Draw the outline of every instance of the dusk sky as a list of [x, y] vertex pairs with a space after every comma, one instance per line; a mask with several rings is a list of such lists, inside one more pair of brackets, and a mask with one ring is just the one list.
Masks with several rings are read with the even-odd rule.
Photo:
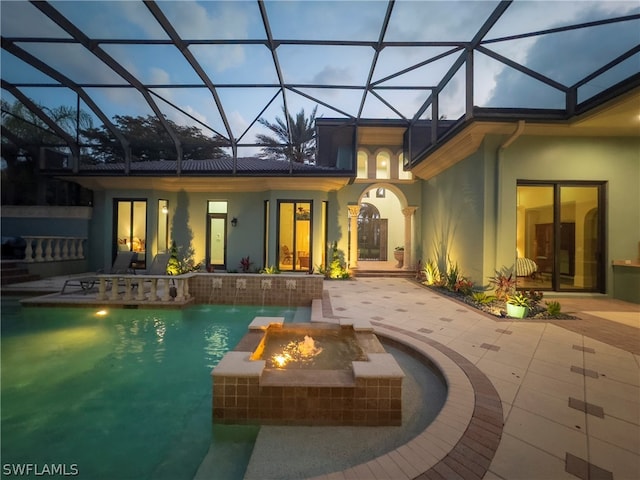
[[[105, 88], [127, 84], [123, 79], [82, 46], [71, 43], [18, 42], [18, 37], [70, 39], [68, 34], [27, 1], [1, 1], [2, 37], [14, 39], [17, 45], [83, 86], [106, 115], [151, 115], [152, 110], [139, 92], [132, 88]], [[282, 97], [271, 51], [263, 44], [191, 45], [187, 47], [215, 85], [235, 139], [242, 137], [241, 143], [253, 143], [256, 133], [265, 133], [258, 123], [248, 128], [273, 97], [277, 97], [261, 116], [271, 120], [282, 115]], [[621, 23], [485, 44], [487, 48], [568, 87], [640, 43], [640, 20], [636, 19]], [[298, 91], [338, 108], [318, 107], [318, 116], [333, 117], [358, 116], [363, 94], [365, 87], [374, 55], [372, 46], [281, 45], [276, 50], [284, 83], [295, 84]], [[166, 116], [180, 124], [199, 124], [170, 105], [175, 105], [226, 137], [227, 132], [210, 92], [205, 88], [162, 88], [168, 85], [202, 85], [202, 81], [174, 45], [131, 45], [103, 43], [99, 46], [157, 95], [154, 99]], [[378, 41], [387, 8], [385, 1], [266, 1], [265, 7], [273, 38], [283, 40]], [[396, 1], [383, 41], [390, 42], [438, 41], [447, 42], [469, 41], [497, 6], [497, 1]], [[444, 58], [377, 84], [377, 93], [409, 120], [430, 95], [428, 89], [400, 90], [402, 86], [435, 87], [461, 54], [450, 46], [387, 46], [381, 51], [371, 81], [375, 82], [448, 51]], [[267, 38], [257, 1], [183, 1], [157, 2], [161, 10], [183, 40], [263, 40]], [[514, 2], [484, 38], [488, 40], [574, 24], [640, 13], [638, 1], [521, 1]], [[131, 1], [55, 1], [50, 4], [91, 39], [168, 40], [168, 36], [143, 2]], [[477, 51], [474, 60], [474, 102], [475, 106], [564, 108], [564, 96], [559, 92]], [[76, 94], [68, 88], [30, 87], [25, 83], [58, 83], [4, 50], [2, 54], [2, 79], [21, 86], [21, 91], [44, 106], [76, 105]], [[636, 54], [617, 68], [586, 85], [579, 91], [579, 102], [640, 70], [640, 54]], [[440, 114], [452, 120], [464, 113], [464, 71], [462, 67], [440, 97]], [[360, 116], [364, 118], [403, 118], [369, 92]], [[286, 101], [290, 111], [311, 111], [317, 102], [286, 89]], [[2, 98], [13, 102], [13, 96], [3, 89]], [[310, 88], [303, 85], [323, 85], [334, 88]], [[259, 88], [245, 88], [252, 84], [265, 85]]]

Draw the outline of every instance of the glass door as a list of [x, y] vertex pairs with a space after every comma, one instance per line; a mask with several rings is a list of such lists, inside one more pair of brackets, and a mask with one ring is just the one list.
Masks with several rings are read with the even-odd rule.
[[517, 198], [516, 271], [518, 288], [563, 291], [604, 291], [604, 241], [602, 212], [603, 184], [587, 184], [580, 182], [558, 182], [545, 184], [518, 184], [517, 189]]
[[600, 289], [600, 266], [602, 262], [599, 204], [599, 186], [565, 186], [561, 185], [559, 190], [560, 204], [560, 230], [558, 262], [560, 289], [565, 290], [582, 290], [595, 291]]
[[146, 200], [119, 199], [114, 199], [114, 219], [115, 223], [114, 230], [114, 251], [130, 251], [136, 252], [136, 258], [132, 266], [137, 269], [146, 269], [146, 254], [147, 250], [146, 245], [147, 240], [146, 229], [147, 224], [146, 220], [147, 206]]
[[222, 270], [226, 270], [227, 232], [227, 201], [208, 201], [207, 212], [206, 247], [206, 267], [208, 271]]
[[282, 271], [297, 271], [304, 270], [309, 271], [311, 267], [312, 250], [311, 233], [312, 218], [311, 214], [312, 206], [312, 202], [280, 201], [278, 213], [278, 268]]

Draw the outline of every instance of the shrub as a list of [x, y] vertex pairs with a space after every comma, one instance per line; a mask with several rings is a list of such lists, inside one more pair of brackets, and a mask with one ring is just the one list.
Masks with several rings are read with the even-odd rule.
[[507, 296], [507, 303], [518, 306], [525, 307], [531, 307], [531, 301], [528, 296], [527, 296], [521, 292], [515, 292], [517, 293]]
[[496, 271], [494, 276], [489, 279], [489, 283], [494, 286], [495, 294], [498, 300], [505, 300], [515, 292], [516, 284], [516, 280], [513, 276], [513, 273], [504, 266], [500, 271]]
[[496, 296], [492, 295], [488, 295], [484, 292], [473, 292], [472, 295], [474, 301], [479, 304], [486, 305], [491, 303], [496, 300]]
[[191, 248], [186, 251], [180, 259], [180, 252], [181, 248], [177, 247], [176, 242], [173, 240], [170, 252], [170, 257], [167, 266], [166, 274], [173, 275], [177, 275], [197, 271], [201, 268], [201, 263], [196, 263], [193, 259], [193, 251]]
[[334, 279], [347, 279], [351, 276], [345, 264], [342, 259], [342, 253], [337, 247], [337, 241], [334, 241], [332, 245], [332, 259], [330, 264], [328, 267], [324, 267], [318, 266], [317, 268], [319, 272], [325, 276], [325, 278]]
[[245, 257], [243, 257], [240, 262], [240, 266], [243, 273], [246, 273], [250, 272], [251, 267], [254, 263], [251, 261], [249, 256]]
[[561, 312], [561, 306], [559, 302], [557, 301], [552, 301], [548, 302], [545, 302], [547, 307], [547, 313], [552, 316], [558, 316]]
[[460, 278], [460, 274], [459, 269], [457, 262], [455, 265], [450, 262], [449, 263], [447, 271], [444, 276], [444, 287], [450, 290], [455, 291], [455, 287]]
[[467, 296], [472, 294], [473, 290], [473, 283], [472, 281], [460, 276], [456, 282], [453, 288], [454, 291]]
[[280, 273], [279, 269], [275, 266], [268, 266], [263, 269], [260, 273], [265, 274], [280, 274]]
[[436, 263], [429, 259], [426, 263], [423, 269], [424, 274], [425, 278], [424, 283], [427, 285], [435, 285], [441, 282], [441, 275], [438, 267]]

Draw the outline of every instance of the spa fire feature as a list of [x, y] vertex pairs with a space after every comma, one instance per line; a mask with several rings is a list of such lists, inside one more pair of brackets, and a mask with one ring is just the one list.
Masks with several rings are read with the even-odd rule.
[[249, 327], [249, 331], [234, 350], [227, 353], [213, 371], [213, 419], [214, 423], [240, 424], [325, 425], [350, 425], [365, 426], [402, 425], [402, 381], [404, 374], [394, 357], [386, 352], [368, 322], [284, 324], [284, 319], [279, 317], [256, 317]]

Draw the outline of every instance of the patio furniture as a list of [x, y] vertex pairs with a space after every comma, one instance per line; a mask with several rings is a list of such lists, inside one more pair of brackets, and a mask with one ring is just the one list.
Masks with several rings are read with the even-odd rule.
[[83, 276], [70, 278], [66, 280], [60, 293], [62, 295], [64, 294], [67, 287], [70, 286], [79, 286], [85, 295], [90, 290], [91, 290], [99, 280], [97, 275], [106, 273], [111, 274], [125, 274], [130, 273], [132, 263], [136, 258], [136, 253], [131, 251], [118, 251], [116, 257], [109, 272], [98, 271], [91, 275], [87, 275]]

